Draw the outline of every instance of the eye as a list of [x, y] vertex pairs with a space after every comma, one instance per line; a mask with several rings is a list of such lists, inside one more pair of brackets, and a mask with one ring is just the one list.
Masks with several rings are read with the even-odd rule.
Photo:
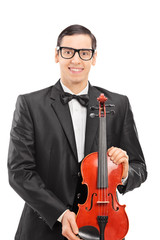
[[83, 51], [82, 54], [83, 56], [87, 56], [91, 53], [88, 51]]
[[66, 56], [69, 56], [74, 54], [74, 50], [66, 48], [65, 47], [62, 51], [62, 54]]
[[64, 53], [68, 55], [72, 54], [72, 52], [68, 50], [67, 49]]
[[91, 59], [92, 55], [92, 51], [88, 49], [85, 49], [80, 51], [80, 55], [83, 60], [87, 60]]

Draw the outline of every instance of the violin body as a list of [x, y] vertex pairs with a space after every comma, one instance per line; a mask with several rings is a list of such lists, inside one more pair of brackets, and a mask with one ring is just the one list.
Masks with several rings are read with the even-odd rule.
[[[129, 224], [128, 218], [125, 211], [125, 205], [122, 206], [118, 203], [116, 195], [116, 190], [118, 185], [122, 184], [121, 180], [123, 172], [123, 165], [121, 164], [117, 165], [112, 162], [107, 154], [107, 145], [106, 118], [106, 114], [115, 112], [113, 110], [109, 111], [106, 111], [106, 107], [111, 107], [115, 106], [112, 104], [104, 105], [107, 99], [102, 93], [97, 99], [99, 102], [99, 147], [98, 152], [91, 153], [83, 159], [81, 166], [81, 172], [83, 181], [82, 184], [86, 184], [88, 189], [88, 194], [86, 202], [82, 205], [79, 205], [79, 210], [77, 214], [77, 219], [76, 219], [79, 230], [79, 238], [86, 240], [122, 240], [128, 232]], [[91, 108], [97, 110], [97, 107], [93, 107]], [[96, 116], [94, 113], [92, 116]]]
[[[123, 170], [122, 164], [116, 165], [111, 161], [109, 156], [107, 156], [108, 168], [108, 189], [98, 189], [97, 186], [98, 170], [97, 172], [98, 164], [98, 153], [94, 152], [86, 156], [83, 160], [81, 167], [81, 171], [83, 180], [82, 184], [86, 184], [88, 188], [88, 194], [87, 199], [85, 203], [81, 205], [79, 203], [79, 209], [76, 220], [79, 229], [85, 226], [91, 226], [95, 228], [100, 232], [100, 228], [97, 220], [97, 216], [102, 215], [100, 216], [107, 215], [108, 217], [108, 221], [105, 228], [104, 233], [104, 240], [120, 240], [124, 238], [128, 231], [129, 223], [127, 215], [125, 211], [125, 205], [120, 205], [117, 200], [116, 195], [116, 189], [118, 185], [122, 184], [121, 181]], [[100, 239], [100, 235], [99, 238], [95, 236], [95, 239]], [[93, 237], [89, 238], [93, 240]]]

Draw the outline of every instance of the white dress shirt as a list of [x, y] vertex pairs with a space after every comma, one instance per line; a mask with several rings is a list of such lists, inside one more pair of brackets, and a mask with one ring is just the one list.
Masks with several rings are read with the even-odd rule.
[[[80, 162], [84, 157], [84, 150], [85, 140], [86, 122], [87, 112], [87, 108], [81, 105], [76, 99], [72, 99], [68, 104], [69, 104], [69, 107], [71, 115], [74, 131], [76, 144], [78, 157], [78, 162]], [[61, 82], [62, 87], [65, 93], [66, 92], [71, 94], [75, 94], [69, 89]], [[87, 84], [86, 88], [84, 89], [79, 93], [76, 95], [87, 94], [88, 94], [88, 89], [89, 85]]]

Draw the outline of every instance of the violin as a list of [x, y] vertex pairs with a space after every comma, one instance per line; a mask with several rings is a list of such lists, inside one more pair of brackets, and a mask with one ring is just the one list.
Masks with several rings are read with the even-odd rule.
[[[82, 183], [87, 185], [88, 191], [87, 199], [85, 203], [78, 205], [79, 209], [76, 217], [76, 221], [79, 229], [79, 233], [78, 235], [81, 239], [88, 240], [122, 240], [126, 235], [128, 231], [129, 225], [129, 221], [125, 209], [126, 205], [120, 205], [117, 199], [116, 194], [116, 189], [118, 185], [122, 185], [121, 181], [123, 172], [123, 168], [122, 164], [116, 165], [112, 162], [107, 154], [106, 114], [114, 111], [106, 111], [106, 107], [110, 107], [115, 106], [111, 104], [105, 105], [107, 98], [101, 93], [97, 99], [99, 103], [99, 147], [98, 152], [91, 153], [84, 158], [81, 165]], [[96, 115], [94, 113], [90, 116], [94, 117]], [[97, 109], [95, 106], [91, 109]]]

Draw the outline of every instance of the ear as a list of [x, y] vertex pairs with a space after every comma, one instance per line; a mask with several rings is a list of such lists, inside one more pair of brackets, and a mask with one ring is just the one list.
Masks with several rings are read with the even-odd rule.
[[94, 54], [93, 58], [92, 59], [92, 65], [95, 66], [96, 62], [97, 54], [97, 50]]
[[57, 50], [57, 48], [55, 48], [55, 62], [58, 63], [59, 61], [59, 54]]

